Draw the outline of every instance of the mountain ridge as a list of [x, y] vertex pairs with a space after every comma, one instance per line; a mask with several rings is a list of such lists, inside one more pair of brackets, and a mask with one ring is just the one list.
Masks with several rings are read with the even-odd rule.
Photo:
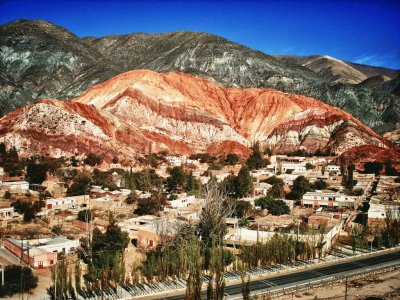
[[278, 152], [282, 152], [303, 149], [312, 152], [321, 149], [341, 153], [355, 146], [369, 144], [385, 146], [387, 142], [376, 133], [346, 112], [315, 99], [299, 95], [292, 95], [272, 89], [221, 87], [208, 80], [193, 75], [172, 72], [162, 73], [146, 70], [135, 70], [123, 73], [90, 88], [80, 96], [68, 101], [44, 99], [19, 109], [0, 119], [0, 139], [28, 154], [35, 149], [54, 155], [74, 155], [74, 153], [86, 153], [94, 147], [108, 159], [117, 156], [133, 159], [136, 154], [146, 151], [166, 151], [170, 153], [189, 154], [200, 152], [212, 152], [216, 154], [235, 151], [242, 155], [248, 155], [250, 145], [256, 141]]
[[[32, 20], [12, 22], [0, 27], [0, 66], [3, 70], [0, 79], [0, 116], [18, 107], [42, 97], [69, 99], [76, 97], [93, 85], [104, 81], [116, 75], [131, 69], [147, 69], [159, 72], [175, 71], [201, 76], [223, 86], [274, 88], [287, 93], [300, 94], [322, 100], [326, 103], [344, 109], [369, 126], [380, 132], [386, 132], [395, 129], [400, 121], [400, 98], [389, 91], [377, 89], [331, 82], [307, 68], [280, 60], [269, 55], [229, 41], [221, 37], [204, 33], [178, 32], [151, 35], [142, 34], [115, 35], [98, 38], [79, 38], [63, 28], [44, 21], [35, 21], [32, 27]], [[42, 26], [50, 28], [51, 34], [45, 34], [35, 27]], [[65, 44], [65, 33], [69, 38]]]

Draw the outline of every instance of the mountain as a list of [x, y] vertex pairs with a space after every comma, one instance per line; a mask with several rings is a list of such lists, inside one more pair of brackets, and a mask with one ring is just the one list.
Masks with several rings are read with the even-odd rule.
[[158, 73], [147, 70], [137, 70], [123, 73], [91, 88], [80, 96], [68, 101], [45, 99], [18, 109], [0, 119], [0, 139], [28, 154], [36, 151], [66, 156], [86, 153], [95, 149], [109, 160], [116, 156], [127, 159], [132, 159], [139, 153], [146, 151], [166, 151], [172, 153], [188, 154], [199, 152], [207, 152], [219, 155], [225, 153], [235, 152], [246, 156], [249, 152], [248, 147], [255, 141], [259, 141], [262, 146], [268, 146], [278, 152], [292, 151], [301, 148], [311, 152], [320, 149], [328, 149], [340, 153], [356, 146], [369, 144], [385, 146], [386, 141], [366, 126], [346, 112], [317, 100], [299, 95], [292, 95], [272, 89], [244, 88], [224, 88], [202, 78], [182, 73]]
[[333, 82], [349, 84], [358, 84], [370, 78], [378, 76], [385, 80], [389, 80], [394, 78], [400, 74], [400, 70], [395, 70], [387, 68], [371, 66], [353, 63], [325, 55], [300, 56], [286, 55], [276, 55], [277, 58], [286, 61], [300, 65], [305, 67], [327, 79], [329, 82]]
[[368, 77], [368, 78], [359, 83], [358, 84], [365, 87], [370, 87], [375, 88], [373, 87], [378, 87], [384, 83], [391, 80], [392, 79], [384, 75], [376, 75], [374, 76]]
[[175, 71], [200, 76], [225, 87], [273, 88], [288, 93], [305, 95], [313, 98], [320, 99], [326, 103], [343, 109], [380, 133], [392, 130], [400, 123], [400, 98], [389, 91], [340, 83], [331, 82], [326, 78], [303, 66], [267, 55], [211, 34], [194, 32], [177, 32], [161, 34], [141, 34], [113, 35], [100, 38], [88, 37], [81, 39], [62, 28], [44, 21], [21, 20], [6, 24], [0, 28], [0, 65], [2, 72], [0, 78], [0, 111], [2, 115], [18, 107], [42, 97], [49, 98], [70, 99], [81, 94], [89, 87], [128, 70], [147, 69], [159, 72]]
[[384, 90], [388, 91], [398, 96], [400, 96], [400, 75], [397, 76], [397, 77], [391, 80], [381, 83], [380, 88]]
[[42, 21], [30, 21], [23, 20], [10, 23], [0, 27], [0, 67], [1, 71], [0, 82], [0, 116], [27, 103], [31, 103], [42, 97], [72, 98], [96, 83], [103, 81], [117, 74], [116, 69], [98, 52], [79, 38], [61, 27]]

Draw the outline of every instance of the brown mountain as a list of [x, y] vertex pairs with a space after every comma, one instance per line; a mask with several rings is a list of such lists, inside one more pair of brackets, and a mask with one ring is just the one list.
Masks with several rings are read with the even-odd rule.
[[[299, 64], [279, 59], [212, 34], [197, 32], [175, 32], [159, 34], [151, 34], [135, 33], [123, 35], [113, 35], [97, 38], [80, 38], [62, 27], [41, 20], [19, 20], [0, 26], [0, 117], [26, 104], [32, 103], [41, 98], [71, 99], [78, 96], [92, 86], [127, 71], [137, 69], [147, 69], [159, 72], [181, 72], [205, 78], [226, 87], [261, 88], [273, 88], [287, 93], [304, 95], [321, 100], [330, 105], [336, 106], [352, 115], [380, 133], [393, 130], [400, 124], [400, 98], [386, 90], [332, 81]], [[355, 72], [350, 66], [343, 69], [351, 75]], [[360, 71], [368, 77], [373, 76], [365, 71]], [[344, 64], [338, 63], [338, 68], [342, 69]]]
[[38, 151], [67, 156], [76, 153], [85, 153], [95, 151], [110, 159], [115, 155], [132, 159], [137, 153], [150, 150], [186, 154], [198, 152], [209, 152], [217, 154], [233, 152], [245, 155], [249, 153], [248, 147], [255, 141], [281, 152], [302, 148], [312, 152], [318, 149], [329, 149], [339, 153], [356, 146], [367, 144], [384, 145], [385, 140], [359, 121], [346, 112], [309, 97], [288, 94], [272, 89], [242, 88], [226, 88], [216, 85], [210, 81], [182, 73], [160, 73], [144, 70], [138, 70], [124, 73], [91, 88], [80, 96], [70, 101], [46, 99], [19, 109], [0, 119], [0, 139], [28, 153]]

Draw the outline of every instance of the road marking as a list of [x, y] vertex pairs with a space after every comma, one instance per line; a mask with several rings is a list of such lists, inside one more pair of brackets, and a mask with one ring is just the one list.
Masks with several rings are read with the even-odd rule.
[[265, 280], [261, 280], [259, 281], [267, 284], [271, 286], [277, 286], [277, 285], [269, 281]]
[[326, 276], [326, 274], [323, 274], [323, 273], [312, 270], [310, 270], [308, 271], [319, 276]]

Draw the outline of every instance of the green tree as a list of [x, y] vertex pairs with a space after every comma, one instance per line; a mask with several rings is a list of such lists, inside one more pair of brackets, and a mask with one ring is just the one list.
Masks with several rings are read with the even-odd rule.
[[68, 196], [77, 196], [87, 194], [89, 193], [91, 181], [92, 177], [90, 173], [86, 171], [82, 171], [82, 172], [77, 173], [75, 177], [73, 178], [73, 182], [71, 186], [68, 188], [67, 193]]
[[307, 192], [311, 190], [312, 187], [308, 179], [303, 176], [299, 176], [294, 180], [293, 185], [293, 186], [290, 193], [286, 196], [287, 199], [298, 200], [302, 199], [303, 195]]
[[284, 185], [284, 181], [281, 179], [275, 176], [271, 176], [273, 177], [269, 177], [261, 182], [265, 182], [272, 185], [279, 184], [283, 186]]
[[355, 169], [355, 168], [354, 164], [349, 164], [347, 167], [347, 173], [345, 185], [347, 189], [352, 190], [355, 184], [355, 182], [354, 178], [353, 173]]
[[16, 265], [10, 265], [5, 267], [4, 272], [4, 286], [0, 286], [0, 297], [6, 297], [11, 296], [17, 293], [23, 293], [28, 292], [33, 289], [37, 287], [38, 277], [33, 275], [32, 270], [28, 267], [24, 267]]
[[397, 169], [393, 167], [391, 162], [389, 161], [388, 160], [385, 164], [385, 174], [388, 176], [398, 176], [399, 174], [400, 173], [396, 170]]
[[284, 191], [284, 187], [283, 180], [281, 184], [281, 182], [277, 182], [274, 184], [273, 185], [269, 191], [268, 194], [275, 198], [283, 198], [285, 195]]
[[323, 180], [320, 179], [316, 181], [315, 180], [314, 187], [317, 190], [323, 190], [327, 188], [328, 186], [328, 184]]
[[92, 210], [86, 209], [78, 212], [77, 219], [80, 221], [88, 223], [91, 222], [94, 216], [94, 214]]
[[253, 181], [252, 177], [251, 177], [249, 168], [245, 164], [239, 171], [237, 178], [236, 176], [236, 180], [235, 193], [236, 197], [241, 198], [249, 196], [253, 193], [254, 188]]
[[137, 207], [135, 211], [136, 214], [141, 215], [153, 215], [162, 210], [168, 203], [166, 196], [159, 193], [153, 193], [150, 198], [139, 198], [138, 200]]
[[34, 184], [40, 184], [44, 181], [46, 180], [47, 165], [44, 163], [38, 163], [34, 160], [29, 160], [27, 164], [27, 168], [26, 179], [29, 183]]
[[242, 218], [251, 211], [252, 207], [252, 206], [249, 201], [237, 200], [236, 203], [234, 214], [235, 217]]
[[267, 166], [270, 162], [266, 159], [263, 159], [262, 153], [261, 152], [259, 148], [259, 144], [257, 143], [255, 143], [252, 147], [253, 152], [252, 153], [247, 160], [246, 163], [250, 170], [263, 168], [263, 167]]
[[201, 244], [197, 236], [193, 235], [190, 238], [190, 243], [188, 248], [186, 249], [188, 258], [188, 271], [189, 275], [187, 281], [187, 285], [185, 295], [185, 299], [190, 300], [201, 300], [201, 291], [203, 282], [204, 264], [204, 258], [202, 249]]
[[315, 168], [315, 166], [314, 165], [310, 163], [306, 163], [306, 168], [307, 170], [311, 170]]
[[249, 300], [251, 299], [250, 292], [250, 276], [244, 272], [241, 272], [242, 288], [242, 299], [245, 300]]
[[101, 156], [91, 152], [89, 152], [84, 160], [84, 162], [85, 164], [93, 167], [100, 164], [103, 160], [103, 158]]
[[274, 215], [290, 214], [290, 209], [283, 200], [276, 200], [271, 196], [266, 196], [255, 200], [255, 205], [260, 207], [263, 209], [268, 209], [268, 212]]
[[225, 159], [225, 163], [229, 165], [234, 165], [238, 163], [240, 159], [239, 155], [231, 153], [227, 155]]
[[267, 146], [264, 150], [264, 154], [268, 156], [271, 156], [272, 154], [272, 150], [268, 147]]
[[368, 162], [364, 163], [364, 169], [365, 173], [372, 173], [376, 175], [377, 177], [380, 174], [383, 169], [383, 165], [381, 163], [374, 161], [376, 162]]

